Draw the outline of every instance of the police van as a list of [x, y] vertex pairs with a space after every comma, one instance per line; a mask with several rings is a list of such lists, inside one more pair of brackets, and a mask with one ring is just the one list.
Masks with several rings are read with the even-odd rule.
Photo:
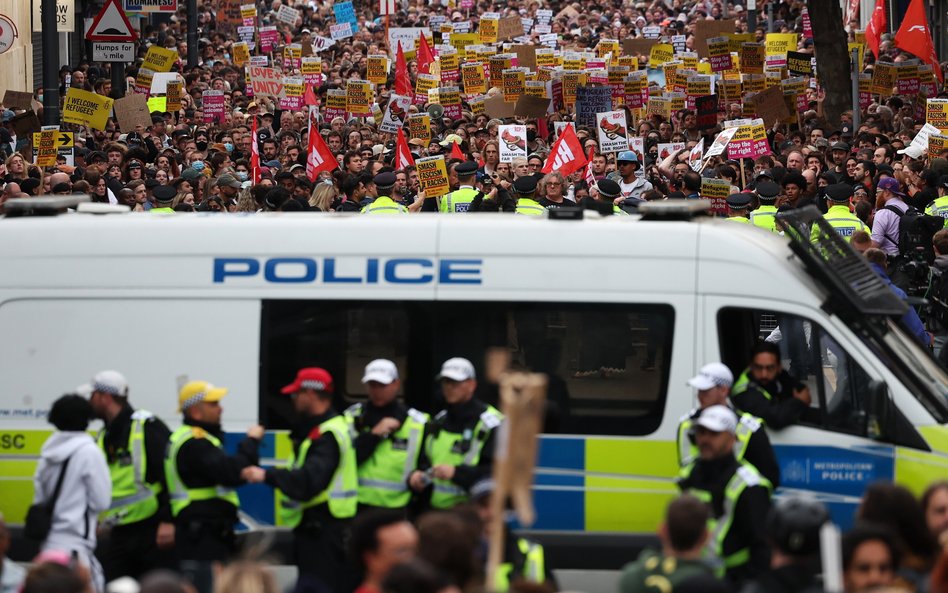
[[[261, 455], [269, 465], [288, 458], [291, 403], [279, 392], [301, 366], [322, 365], [336, 377], [339, 407], [366, 397], [360, 380], [365, 363], [382, 356], [398, 363], [405, 400], [421, 410], [436, 411], [441, 404], [433, 378], [444, 359], [462, 355], [472, 360], [482, 375], [485, 351], [498, 346], [509, 351], [513, 367], [549, 374], [550, 386], [534, 490], [538, 519], [529, 531], [546, 545], [555, 567], [615, 568], [630, 559], [629, 546], [654, 533], [666, 504], [677, 492], [676, 426], [696, 400], [686, 381], [704, 362], [721, 360], [737, 375], [745, 369], [753, 343], [762, 338], [778, 340], [787, 366], [810, 386], [814, 401], [798, 425], [770, 433], [782, 472], [781, 494], [806, 491], [825, 501], [840, 524], [848, 525], [864, 488], [875, 480], [895, 480], [918, 492], [948, 469], [948, 378], [897, 321], [906, 308], [814, 211], [789, 217], [786, 237], [702, 215], [700, 203], [647, 204], [638, 216], [564, 220], [498, 215], [377, 217], [309, 214], [235, 215], [110, 215], [9, 216], [0, 222], [0, 509], [11, 523], [20, 524], [32, 497], [31, 477], [42, 442], [50, 432], [44, 417], [52, 400], [104, 369], [118, 369], [129, 379], [131, 405], [150, 410], [176, 427], [176, 385], [182, 375], [231, 388], [222, 413], [231, 446], [249, 425], [262, 422], [268, 429]], [[239, 489], [243, 514], [253, 526], [277, 525], [272, 489], [256, 484]], [[482, 379], [478, 397], [496, 402], [497, 387]], [[817, 243], [810, 243], [809, 225], [819, 228]]]

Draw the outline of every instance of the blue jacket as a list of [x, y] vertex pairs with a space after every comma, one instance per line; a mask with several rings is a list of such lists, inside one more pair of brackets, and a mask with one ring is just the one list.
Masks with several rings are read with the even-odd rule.
[[[923, 347], [927, 347], [930, 342], [930, 337], [917, 313], [914, 308], [910, 307], [908, 311], [902, 318], [901, 321], [903, 325], [920, 343]], [[892, 291], [903, 300], [907, 300], [907, 296], [905, 292], [893, 283], [882, 267], [874, 263], [869, 263], [872, 268], [886, 283]]]

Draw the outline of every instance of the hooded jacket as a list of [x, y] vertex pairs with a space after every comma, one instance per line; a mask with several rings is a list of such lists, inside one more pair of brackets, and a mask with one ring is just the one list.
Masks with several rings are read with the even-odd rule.
[[51, 498], [62, 468], [67, 458], [70, 460], [54, 510], [51, 530], [43, 545], [43, 549], [80, 550], [93, 551], [96, 545], [97, 514], [109, 508], [111, 500], [111, 477], [103, 454], [91, 436], [85, 432], [57, 431], [50, 436], [42, 446], [41, 455], [34, 478], [34, 504]]

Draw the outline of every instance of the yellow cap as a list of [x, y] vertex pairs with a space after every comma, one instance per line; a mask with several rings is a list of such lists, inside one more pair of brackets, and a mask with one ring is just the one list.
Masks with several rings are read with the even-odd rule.
[[228, 392], [228, 388], [217, 387], [205, 381], [191, 381], [183, 386], [179, 393], [179, 411], [183, 411], [194, 404], [201, 402], [216, 402], [221, 400]]

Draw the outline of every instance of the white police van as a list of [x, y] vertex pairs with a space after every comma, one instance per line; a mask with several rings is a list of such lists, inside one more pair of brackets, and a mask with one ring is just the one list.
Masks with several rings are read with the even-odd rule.
[[[129, 378], [131, 402], [176, 425], [176, 378], [181, 374], [231, 388], [223, 403], [225, 428], [235, 436], [257, 421], [269, 427], [263, 454], [271, 464], [288, 455], [289, 402], [278, 392], [303, 365], [322, 365], [334, 374], [341, 399], [363, 398], [362, 366], [378, 356], [394, 360], [402, 372], [404, 397], [413, 406], [434, 411], [440, 405], [433, 378], [443, 359], [466, 355], [481, 369], [486, 349], [507, 347], [515, 366], [550, 374], [549, 405], [534, 490], [539, 519], [531, 529], [547, 545], [554, 567], [616, 568], [629, 559], [629, 540], [654, 533], [665, 504], [676, 492], [676, 425], [695, 400], [685, 381], [705, 362], [721, 360], [740, 374], [755, 341], [781, 326], [785, 365], [797, 367], [811, 388], [814, 402], [800, 424], [771, 434], [782, 470], [782, 492], [810, 491], [828, 503], [839, 523], [847, 524], [867, 483], [892, 478], [918, 491], [948, 467], [948, 378], [895, 320], [905, 309], [855, 253], [824, 228], [819, 245], [793, 239], [813, 217], [799, 216], [789, 240], [753, 227], [697, 215], [694, 203], [646, 205], [641, 216], [554, 220], [502, 215], [374, 217], [333, 215], [119, 215], [7, 216], [0, 224], [0, 510], [14, 524], [21, 522], [31, 498], [31, 476], [39, 449], [50, 428], [43, 418], [52, 400], [103, 369], [118, 369]], [[242, 511], [260, 525], [275, 524], [273, 491], [259, 484], [241, 488]], [[496, 389], [482, 381], [480, 396], [495, 399]], [[569, 554], [579, 542], [586, 554]]]

